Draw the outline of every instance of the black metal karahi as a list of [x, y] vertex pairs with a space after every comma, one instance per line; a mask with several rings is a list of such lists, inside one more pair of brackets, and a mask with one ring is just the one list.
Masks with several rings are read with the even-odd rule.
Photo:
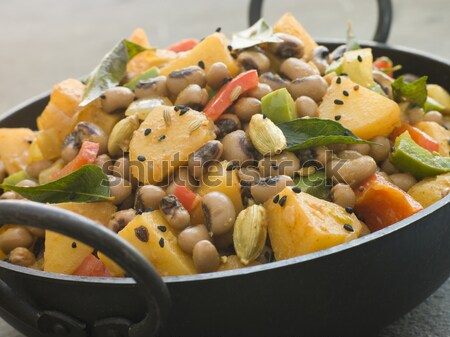
[[[435, 291], [450, 275], [450, 195], [426, 209], [392, 226], [353, 241], [308, 255], [244, 269], [199, 275], [161, 278], [152, 266], [125, 240], [87, 219], [63, 210], [27, 201], [0, 201], [0, 223], [31, 225], [56, 231], [82, 241], [104, 252], [124, 268], [131, 277], [122, 279], [104, 278], [90, 278], [46, 273], [17, 266], [0, 261], [0, 316], [26, 336], [47, 337], [52, 336], [91, 337], [126, 336], [139, 337], [156, 335], [187, 336], [211, 335], [232, 336], [269, 336], [292, 335], [315, 336], [362, 336], [375, 335], [380, 329], [409, 311]], [[372, 48], [375, 56], [386, 55], [404, 66], [402, 72], [428, 75], [431, 82], [450, 88], [450, 62], [413, 50], [386, 46], [392, 15], [391, 3], [387, 0], [378, 0], [379, 18], [375, 41], [362, 44]], [[0, 127], [35, 127], [35, 120], [49, 100], [48, 93], [31, 100], [12, 110], [0, 119]], [[262, 0], [252, 0], [250, 7], [250, 24], [261, 16]], [[331, 49], [341, 45], [342, 41], [319, 41]]]

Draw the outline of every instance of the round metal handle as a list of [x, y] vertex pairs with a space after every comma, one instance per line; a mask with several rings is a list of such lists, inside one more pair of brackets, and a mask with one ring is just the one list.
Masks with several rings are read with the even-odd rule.
[[[377, 42], [386, 43], [388, 39], [392, 22], [393, 12], [391, 0], [377, 0], [378, 6], [378, 19], [376, 31], [373, 40]], [[262, 12], [263, 0], [251, 0], [249, 8], [249, 25], [252, 25], [261, 18]]]
[[170, 306], [170, 295], [167, 287], [154, 267], [146, 260], [144, 256], [125, 240], [116, 234], [91, 220], [66, 210], [34, 202], [26, 201], [5, 200], [0, 202], [0, 224], [9, 224], [33, 226], [57, 232], [80, 241], [99, 250], [115, 261], [119, 265], [137, 282], [146, 299], [148, 307], [147, 315], [142, 321], [132, 325], [129, 330], [129, 336], [135, 337], [154, 336], [160, 330], [162, 323], [166, 321]]

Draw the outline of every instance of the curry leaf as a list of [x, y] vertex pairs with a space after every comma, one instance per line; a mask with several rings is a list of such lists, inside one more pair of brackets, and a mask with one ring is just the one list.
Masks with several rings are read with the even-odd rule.
[[308, 148], [333, 144], [372, 144], [372, 142], [362, 140], [340, 124], [340, 123], [330, 120], [315, 118], [303, 118], [278, 124], [277, 125], [285, 135], [287, 142], [287, 150], [292, 151]]
[[47, 184], [31, 187], [20, 187], [9, 184], [1, 184], [0, 188], [6, 191], [13, 191], [18, 193], [28, 200], [46, 203], [79, 202], [90, 202], [110, 200], [110, 189], [108, 179], [101, 169], [95, 165], [85, 165], [76, 171], [62, 178]]
[[330, 196], [330, 193], [332, 185], [328, 181], [324, 170], [320, 170], [313, 174], [305, 177], [301, 176], [295, 179], [296, 186], [300, 188], [302, 192], [310, 194], [318, 198], [327, 200]]
[[79, 106], [85, 106], [103, 94], [105, 90], [117, 86], [123, 78], [126, 72], [126, 66], [129, 60], [130, 60], [136, 55], [146, 49], [139, 45], [125, 39], [117, 44], [110, 52], [106, 54], [100, 63], [89, 76], [86, 81], [86, 88], [83, 99]]
[[248, 48], [264, 43], [277, 43], [283, 41], [274, 34], [272, 28], [265, 20], [261, 18], [253, 25], [247, 29], [232, 35], [231, 45], [234, 50], [239, 49], [243, 49]]
[[404, 76], [400, 76], [390, 85], [392, 86], [395, 99], [398, 100], [403, 98], [418, 106], [423, 107], [427, 99], [427, 89], [426, 84], [428, 77], [424, 76], [413, 82], [409, 83], [404, 81]]

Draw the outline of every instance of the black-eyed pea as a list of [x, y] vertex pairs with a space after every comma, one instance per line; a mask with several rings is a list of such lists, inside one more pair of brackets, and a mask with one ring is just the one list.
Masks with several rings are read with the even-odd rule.
[[297, 156], [293, 152], [285, 151], [278, 155], [268, 156], [260, 160], [258, 165], [259, 171], [262, 177], [276, 176], [283, 175], [294, 177], [295, 172], [297, 172], [300, 168], [300, 161]]
[[256, 114], [261, 113], [261, 102], [259, 99], [252, 97], [242, 97], [237, 101], [233, 107], [233, 110], [236, 115], [242, 122], [246, 122], [246, 123], [250, 121], [252, 116]]
[[199, 224], [194, 226], [190, 226], [184, 229], [178, 236], [178, 244], [182, 250], [188, 254], [193, 254], [193, 250], [195, 245], [199, 242], [203, 240], [211, 241], [211, 238], [209, 234], [208, 230], [205, 225]]
[[17, 247], [11, 251], [8, 257], [8, 261], [13, 264], [18, 265], [24, 267], [29, 267], [33, 265], [36, 261], [34, 254], [28, 249], [23, 247]]
[[390, 152], [391, 146], [390, 142], [388, 138], [383, 136], [376, 136], [375, 138], [371, 139], [371, 141], [377, 144], [374, 144], [370, 145], [370, 149], [369, 156], [371, 156], [375, 161], [380, 162], [386, 159], [388, 156]]
[[[26, 169], [25, 170], [28, 176], [32, 177], [30, 178], [38, 179], [41, 172], [47, 169], [51, 166], [52, 166], [53, 162], [48, 160], [38, 160], [40, 161], [35, 161], [27, 165]], [[1, 166], [2, 164], [0, 162], [0, 182], [2, 181], [1, 172]]]
[[146, 185], [141, 187], [140, 187], [136, 194], [135, 207], [137, 209], [145, 210], [148, 209], [154, 210], [158, 209], [161, 201], [167, 194], [161, 187], [154, 185]]
[[221, 235], [231, 230], [234, 224], [236, 217], [236, 211], [232, 202], [229, 197], [222, 193], [218, 192], [211, 192], [206, 194], [203, 198], [201, 203], [203, 211], [205, 218], [205, 224], [209, 232], [210, 232], [214, 235]]
[[291, 80], [299, 79], [315, 75], [320, 76], [320, 72], [318, 70], [315, 66], [300, 59], [292, 57], [285, 60], [280, 66], [280, 73]]
[[272, 90], [272, 89], [268, 84], [264, 83], [258, 83], [257, 87], [247, 92], [247, 97], [251, 97], [261, 100], [262, 98], [263, 97], [273, 91]]
[[417, 180], [411, 174], [407, 173], [394, 173], [396, 174], [391, 174], [389, 177], [392, 182], [400, 188], [405, 191], [408, 191], [411, 187], [417, 183]]
[[303, 57], [304, 53], [304, 48], [305, 50], [304, 44], [300, 39], [292, 35], [283, 33], [277, 33], [274, 35], [283, 41], [276, 43], [269, 43], [269, 50], [274, 54], [281, 58], [299, 58]]
[[184, 89], [191, 84], [196, 84], [203, 88], [206, 84], [206, 75], [203, 69], [197, 66], [190, 66], [185, 68], [171, 72], [167, 78], [167, 87], [172, 95], [176, 96]]
[[289, 92], [295, 100], [296, 98], [303, 96], [308, 96], [316, 102], [320, 102], [325, 94], [327, 90], [328, 86], [327, 82], [319, 75], [313, 75], [295, 79], [289, 83], [287, 87]]
[[112, 113], [117, 111], [126, 109], [133, 101], [135, 97], [134, 93], [128, 88], [119, 86], [118, 87], [114, 87], [106, 90], [101, 97], [102, 110], [108, 113]]
[[113, 201], [112, 201], [114, 205], [119, 205], [121, 204], [131, 195], [132, 191], [132, 185], [129, 181], [122, 178], [111, 175], [108, 175], [108, 178], [110, 186], [110, 193], [112, 198], [113, 196]]
[[217, 271], [220, 265], [220, 257], [218, 252], [216, 248], [210, 241], [206, 240], [201, 241], [197, 242], [193, 249], [193, 258], [194, 264], [198, 272], [203, 273], [213, 272]]
[[316, 102], [310, 97], [306, 96], [299, 96], [295, 101], [296, 110], [298, 118], [307, 117], [318, 117], [318, 106]]
[[264, 73], [268, 71], [270, 67], [270, 61], [268, 57], [263, 53], [256, 51], [244, 51], [239, 54], [237, 61], [244, 70], [249, 70], [253, 69], [257, 70], [259, 74]]
[[34, 240], [33, 236], [26, 228], [22, 227], [10, 227], [0, 235], [0, 248], [5, 254], [9, 254], [14, 248], [21, 247], [28, 248], [32, 245]]
[[167, 221], [171, 227], [177, 230], [182, 230], [189, 226], [190, 222], [190, 215], [187, 211], [178, 200], [176, 196], [172, 195], [169, 195], [162, 198], [159, 205], [160, 210]]
[[348, 207], [352, 208], [355, 206], [356, 198], [355, 194], [353, 190], [349, 185], [341, 183], [337, 183], [331, 190], [331, 198], [333, 202], [343, 207]]
[[226, 80], [230, 78], [230, 75], [227, 67], [224, 63], [220, 62], [216, 62], [211, 66], [206, 74], [206, 79], [207, 83], [211, 88], [216, 90], [220, 89], [225, 82]]

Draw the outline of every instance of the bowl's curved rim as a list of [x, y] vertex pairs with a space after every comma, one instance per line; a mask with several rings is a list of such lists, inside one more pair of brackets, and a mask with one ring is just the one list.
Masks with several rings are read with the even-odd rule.
[[[392, 233], [400, 230], [419, 220], [423, 219], [431, 213], [443, 207], [449, 207], [450, 201], [450, 194], [433, 204], [419, 212], [405, 219], [383, 229], [352, 241], [348, 242], [316, 252], [296, 257], [267, 264], [249, 267], [241, 269], [202, 274], [183, 276], [174, 276], [162, 277], [166, 284], [208, 280], [232, 277], [256, 273], [314, 260], [350, 249], [372, 241], [379, 240]], [[0, 268], [9, 270], [16, 273], [25, 274], [29, 276], [64, 282], [76, 282], [96, 284], [123, 285], [136, 285], [134, 279], [130, 278], [109, 278], [87, 277], [59, 274], [35, 270], [28, 268], [14, 265], [0, 260]], [[423, 57], [450, 67], [450, 61], [425, 52], [402, 46], [391, 46], [370, 41], [361, 41], [361, 45], [369, 47], [390, 49], [391, 50]], [[47, 91], [23, 102], [9, 110], [1, 116], [0, 121], [14, 114], [39, 100], [46, 99], [51, 91]], [[318, 42], [324, 44], [329, 43], [340, 44], [345, 42], [338, 39], [332, 39], [322, 40], [318, 39]]]

